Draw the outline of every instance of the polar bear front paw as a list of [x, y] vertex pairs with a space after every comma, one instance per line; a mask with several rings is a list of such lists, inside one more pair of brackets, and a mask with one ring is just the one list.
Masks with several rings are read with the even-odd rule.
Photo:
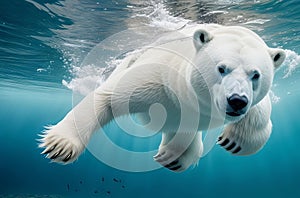
[[45, 154], [47, 159], [48, 158], [52, 160], [51, 161], [60, 163], [65, 164], [71, 163], [71, 162], [75, 161], [82, 152], [84, 148], [84, 144], [78, 135], [71, 135], [60, 133], [63, 131], [58, 130], [58, 129], [57, 125], [52, 127], [47, 127], [45, 131], [39, 136], [43, 137], [38, 141], [42, 142], [39, 145], [40, 148], [44, 148], [43, 152], [40, 154]]
[[269, 138], [271, 133], [272, 124], [269, 122], [266, 127], [261, 129], [251, 128], [240, 127], [236, 124], [232, 124], [226, 127], [224, 131], [219, 137], [217, 143], [225, 149], [230, 152], [234, 155], [250, 155], [258, 152], [265, 144]]

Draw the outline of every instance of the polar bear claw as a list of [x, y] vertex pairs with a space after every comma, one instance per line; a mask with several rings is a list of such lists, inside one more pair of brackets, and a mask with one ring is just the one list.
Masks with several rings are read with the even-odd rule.
[[42, 137], [39, 141], [41, 142], [39, 146], [40, 148], [44, 148], [44, 149], [41, 154], [43, 154], [47, 156], [45, 157], [51, 159], [51, 161], [64, 164], [67, 164], [72, 162], [75, 161], [82, 152], [84, 148], [84, 146], [82, 142], [79, 137], [74, 136], [71, 138], [66, 137], [68, 136], [63, 136], [63, 133], [57, 133], [55, 127], [48, 127], [41, 136]]
[[232, 153], [233, 154], [238, 154], [241, 150], [242, 149], [239, 143], [239, 140], [237, 144], [235, 140], [230, 140], [227, 138], [223, 139], [223, 138], [221, 135], [218, 139], [217, 144], [218, 144], [228, 151]]

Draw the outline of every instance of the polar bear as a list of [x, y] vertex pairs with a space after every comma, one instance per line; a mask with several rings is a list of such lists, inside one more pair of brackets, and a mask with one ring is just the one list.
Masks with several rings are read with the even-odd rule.
[[49, 127], [43, 132], [40, 145], [45, 150], [41, 153], [53, 161], [64, 164], [70, 163], [77, 159], [84, 149], [94, 131], [104, 126], [115, 118], [124, 115], [135, 114], [146, 123], [145, 127], [156, 130], [162, 131], [162, 138], [157, 155], [153, 159], [163, 166], [175, 172], [182, 172], [199, 161], [203, 151], [202, 136], [201, 131], [215, 128], [225, 125], [224, 130], [216, 142], [234, 155], [249, 155], [255, 153], [262, 148], [270, 136], [272, 128], [270, 117], [271, 113], [271, 106], [269, 92], [273, 79], [275, 70], [282, 64], [285, 58], [285, 54], [283, 50], [268, 47], [265, 43], [257, 34], [246, 28], [238, 26], [225, 26], [214, 24], [198, 24], [184, 27], [176, 32], [176, 35], [171, 33], [160, 40], [152, 46], [144, 48], [137, 53], [133, 53], [127, 56], [100, 87], [88, 95], [76, 106], [57, 124]]

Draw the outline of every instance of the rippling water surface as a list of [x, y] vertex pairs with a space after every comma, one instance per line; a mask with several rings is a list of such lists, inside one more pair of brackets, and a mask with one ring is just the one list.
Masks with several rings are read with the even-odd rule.
[[[0, 197], [167, 197], [300, 197], [299, 185], [300, 181], [300, 159], [298, 144], [300, 125], [299, 101], [300, 97], [299, 79], [300, 47], [300, 5], [298, 0], [272, 0], [248, 1], [244, 0], [194, 1], [179, 0], [175, 1], [160, 1], [114, 0], [110, 1], [80, 0], [1, 0], [0, 5], [0, 154]], [[287, 58], [281, 69], [277, 72], [272, 90], [273, 108], [272, 118], [273, 122], [273, 134], [264, 149], [256, 155], [245, 157], [236, 157], [230, 155], [217, 146], [201, 160], [198, 166], [183, 173], [176, 174], [164, 169], [147, 172], [136, 173], [117, 170], [96, 159], [88, 150], [73, 164], [65, 166], [50, 163], [40, 155], [36, 140], [44, 125], [58, 122], [71, 108], [76, 99], [73, 91], [88, 92], [96, 83], [101, 83], [104, 77], [104, 69], [114, 68], [113, 62], [105, 62], [101, 65], [83, 64], [89, 52], [102, 41], [113, 35], [130, 28], [147, 27], [147, 38], [160, 29], [171, 31], [193, 22], [202, 23], [217, 23], [227, 25], [242, 25], [255, 31], [272, 47], [279, 47], [285, 49]], [[107, 136], [120, 147], [135, 151], [146, 151], [158, 147], [160, 137], [155, 135], [149, 139], [132, 137], [113, 124], [107, 128], [113, 132]], [[123, 46], [115, 42], [113, 50], [120, 50]], [[103, 150], [113, 156], [113, 152], [104, 146]]]

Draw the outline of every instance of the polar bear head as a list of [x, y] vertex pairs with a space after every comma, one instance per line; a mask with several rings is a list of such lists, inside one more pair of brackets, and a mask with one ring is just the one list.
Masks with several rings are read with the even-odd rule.
[[273, 79], [275, 70], [282, 64], [285, 58], [285, 53], [282, 49], [269, 48], [259, 36], [250, 30], [242, 27], [230, 26], [229, 27], [221, 26], [219, 28], [207, 29], [200, 29], [196, 31], [193, 36], [193, 42], [196, 53], [193, 62], [193, 73], [191, 79], [192, 85], [197, 92], [203, 92], [205, 86], [207, 86], [211, 98], [211, 102], [218, 112], [224, 115], [227, 121], [238, 121], [247, 113], [250, 108], [260, 102], [269, 92]]

